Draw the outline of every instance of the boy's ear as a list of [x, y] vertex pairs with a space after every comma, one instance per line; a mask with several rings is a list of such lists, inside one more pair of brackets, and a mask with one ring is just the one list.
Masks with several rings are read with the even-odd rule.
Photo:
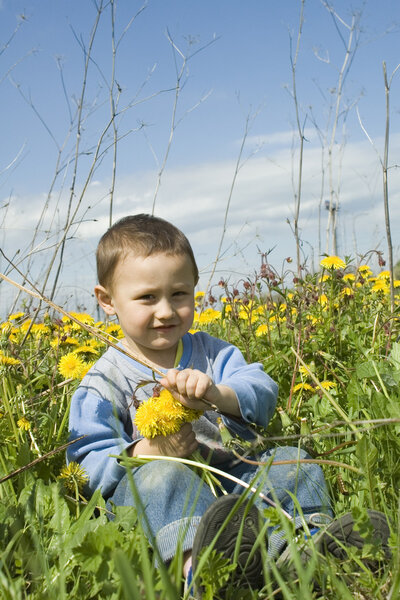
[[107, 315], [112, 315], [116, 314], [114, 309], [113, 304], [112, 298], [109, 292], [104, 287], [100, 285], [96, 285], [94, 289], [95, 294], [98, 302], [101, 307]]

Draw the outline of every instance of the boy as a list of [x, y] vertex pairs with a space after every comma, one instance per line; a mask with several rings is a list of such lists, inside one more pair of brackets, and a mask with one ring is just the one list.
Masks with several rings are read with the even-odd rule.
[[[82, 381], [72, 400], [70, 419], [71, 438], [86, 437], [68, 448], [68, 459], [81, 463], [89, 477], [89, 492], [100, 488], [104, 497], [115, 505], [136, 505], [149, 539], [167, 564], [179, 548], [184, 552], [184, 575], [191, 577], [192, 565], [195, 570], [201, 549], [210, 543], [227, 516], [234, 512], [240, 518], [232, 519], [217, 540], [215, 548], [232, 558], [243, 517], [245, 521], [239, 551], [239, 561], [245, 573], [236, 572], [235, 576], [255, 587], [262, 584], [262, 553], [258, 548], [249, 564], [245, 565], [260, 531], [259, 507], [269, 507], [257, 493], [250, 504], [240, 503], [242, 487], [229, 479], [221, 478], [228, 495], [216, 500], [208, 486], [188, 467], [178, 462], [153, 460], [131, 470], [140, 499], [139, 506], [133, 495], [126, 471], [113, 456], [125, 450], [129, 456], [141, 455], [187, 457], [198, 449], [213, 466], [249, 484], [261, 468], [239, 460], [223, 446], [218, 425], [218, 413], [210, 409], [210, 404], [217, 408], [227, 428], [246, 439], [252, 439], [250, 424], [266, 427], [275, 409], [278, 385], [263, 371], [261, 364], [247, 364], [237, 347], [203, 333], [189, 334], [194, 312], [194, 290], [198, 280], [198, 269], [188, 240], [175, 226], [161, 219], [143, 214], [124, 218], [113, 225], [101, 238], [97, 251], [98, 284], [95, 293], [100, 306], [108, 316], [117, 316], [124, 335], [120, 344], [137, 358], [165, 373], [158, 383], [168, 389], [184, 406], [206, 412], [192, 424], [187, 423], [175, 434], [147, 439], [139, 435], [133, 421], [137, 404], [154, 395], [153, 373], [151, 369], [112, 348], [103, 355]], [[331, 519], [330, 504], [321, 468], [314, 464], [272, 465], [257, 482], [268, 503], [276, 502], [284, 513], [300, 527], [301, 521], [295, 502], [312, 529], [319, 523], [328, 523]], [[284, 447], [267, 451], [258, 459], [264, 462], [303, 458], [308, 455], [298, 449]], [[269, 541], [269, 553], [278, 555], [285, 545], [282, 535], [272, 534]], [[340, 539], [341, 522], [329, 526]], [[376, 529], [382, 526], [380, 517], [374, 516]], [[360, 544], [355, 532], [349, 543]], [[146, 385], [138, 385], [144, 380], [151, 381]]]

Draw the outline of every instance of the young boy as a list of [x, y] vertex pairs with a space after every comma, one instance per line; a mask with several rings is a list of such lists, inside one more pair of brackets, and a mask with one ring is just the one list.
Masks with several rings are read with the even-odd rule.
[[[321, 523], [331, 522], [330, 504], [322, 472], [318, 465], [292, 462], [308, 456], [297, 448], [284, 447], [266, 451], [257, 459], [262, 462], [288, 460], [292, 463], [262, 467], [239, 460], [223, 446], [218, 425], [218, 417], [233, 432], [246, 439], [252, 439], [251, 423], [266, 427], [274, 411], [277, 397], [277, 385], [263, 370], [260, 363], [247, 364], [239, 350], [230, 344], [202, 332], [190, 334], [194, 311], [194, 292], [198, 279], [198, 271], [190, 244], [181, 231], [168, 222], [152, 216], [141, 214], [121, 219], [102, 236], [97, 249], [98, 284], [95, 293], [100, 306], [108, 316], [117, 316], [124, 335], [120, 345], [139, 359], [165, 373], [158, 383], [170, 391], [184, 406], [205, 412], [196, 422], [185, 424], [177, 433], [148, 439], [140, 436], [133, 422], [137, 404], [153, 396], [155, 384], [152, 370], [113, 348], [108, 349], [82, 381], [72, 400], [70, 418], [71, 439], [86, 436], [68, 448], [68, 460], [80, 462], [89, 476], [88, 492], [99, 488], [111, 505], [136, 505], [150, 541], [157, 548], [162, 560], [168, 563], [179, 548], [184, 554], [184, 576], [188, 575], [196, 567], [201, 549], [212, 541], [228, 514], [234, 512], [239, 518], [232, 518], [217, 540], [215, 548], [232, 558], [243, 518], [245, 522], [239, 548], [239, 561], [245, 572], [234, 575], [254, 586], [262, 585], [262, 554], [259, 549], [252, 558], [251, 564], [246, 564], [260, 530], [258, 507], [265, 508], [274, 502], [299, 528], [306, 520], [312, 532]], [[178, 462], [153, 460], [131, 470], [140, 501], [133, 494], [126, 470], [112, 455], [120, 455], [124, 449], [131, 456], [142, 455], [188, 457], [196, 450], [222, 471], [249, 484], [261, 469], [262, 475], [255, 483], [264, 496], [254, 493], [254, 503], [240, 503], [243, 486], [221, 477], [221, 481], [228, 494], [216, 500], [210, 489], [190, 467]], [[277, 556], [286, 544], [282, 534], [272, 534], [269, 539], [269, 553]], [[327, 528], [343, 542], [349, 531], [341, 533], [344, 521], [336, 521]], [[347, 515], [346, 526], [350, 526], [350, 544], [361, 545], [360, 538], [352, 529], [352, 520]], [[383, 527], [381, 515], [375, 513], [370, 517], [376, 530]], [[151, 382], [142, 386], [143, 379]], [[218, 412], [209, 409], [212, 404]]]

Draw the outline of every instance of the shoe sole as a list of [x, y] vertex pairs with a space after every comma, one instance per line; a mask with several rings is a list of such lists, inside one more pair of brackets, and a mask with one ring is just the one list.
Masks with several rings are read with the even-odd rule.
[[[213, 548], [233, 563], [237, 544], [239, 544], [237, 559], [237, 568], [231, 575], [228, 585], [242, 586], [257, 589], [263, 585], [263, 563], [261, 550], [259, 546], [253, 551], [256, 541], [261, 529], [262, 522], [260, 513], [255, 505], [249, 506], [249, 502], [243, 502], [232, 515], [227, 525], [221, 530], [222, 526], [229, 514], [234, 508], [240, 496], [235, 494], [230, 494], [220, 498], [206, 510], [202, 518], [195, 536], [192, 553], [193, 559], [193, 571], [196, 571], [201, 550], [211, 545], [215, 537], [219, 534]], [[240, 541], [238, 542], [239, 535], [241, 535]]]
[[[351, 513], [347, 513], [333, 522], [323, 531], [314, 535], [315, 548], [319, 554], [325, 556], [332, 555], [337, 559], [342, 561], [350, 559], [346, 548], [354, 547], [360, 549], [365, 545], [366, 541], [361, 536], [359, 532], [354, 529], [355, 523]], [[391, 552], [388, 543], [390, 532], [387, 520], [384, 514], [378, 511], [372, 510], [367, 510], [368, 515], [373, 531], [371, 540], [381, 546], [386, 559], [390, 560]], [[287, 546], [276, 562], [276, 565], [281, 572], [292, 578], [299, 577], [293, 561], [292, 547]], [[308, 546], [304, 546], [299, 549], [300, 561], [304, 566], [312, 559], [314, 550]], [[379, 561], [370, 559], [363, 559], [364, 564], [372, 573], [378, 573], [383, 564]]]
[[[351, 513], [347, 513], [340, 518], [332, 522], [322, 534], [316, 543], [317, 550], [323, 554], [329, 553], [341, 560], [347, 559], [346, 547], [352, 546], [361, 549], [365, 544], [365, 540], [354, 528], [355, 523]], [[372, 537], [372, 541], [381, 545], [386, 558], [390, 559], [391, 553], [388, 544], [388, 539], [390, 534], [390, 530], [385, 515], [379, 511], [373, 510], [367, 510], [368, 516], [373, 529]], [[365, 563], [371, 570], [379, 569], [377, 561], [366, 560]]]

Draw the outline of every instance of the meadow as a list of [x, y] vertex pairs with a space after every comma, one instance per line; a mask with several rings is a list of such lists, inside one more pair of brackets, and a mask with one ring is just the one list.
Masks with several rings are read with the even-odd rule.
[[[299, 445], [322, 465], [337, 515], [351, 510], [366, 543], [362, 552], [351, 551], [346, 561], [320, 560], [310, 540], [311, 560], [305, 565], [295, 560], [295, 574], [285, 578], [273, 565], [265, 571], [265, 586], [259, 590], [235, 590], [228, 598], [263, 598], [392, 599], [400, 598], [399, 504], [400, 472], [400, 358], [399, 325], [400, 281], [394, 281], [394, 305], [390, 295], [390, 271], [373, 272], [367, 263], [327, 255], [321, 262], [318, 273], [290, 277], [289, 261], [281, 275], [264, 261], [257, 273], [234, 284], [221, 280], [205, 294], [197, 292], [193, 330], [203, 330], [238, 345], [248, 361], [259, 361], [279, 386], [278, 408], [267, 430], [258, 430], [258, 447], [282, 444]], [[82, 494], [87, 475], [78, 464], [65, 465], [65, 446], [68, 442], [68, 413], [71, 396], [86, 372], [106, 349], [105, 337], [115, 344], [122, 335], [117, 322], [96, 322], [91, 315], [71, 312], [71, 318], [44, 307], [33, 320], [33, 309], [20, 309], [0, 324], [0, 370], [1, 374], [0, 445], [0, 599], [5, 600], [120, 599], [124, 598], [171, 599], [182, 598], [181, 555], [168, 567], [155, 568], [156, 554], [149, 548], [133, 508], [117, 509], [115, 519], [109, 521], [104, 501], [98, 493], [89, 499]], [[385, 512], [390, 522], [392, 558], [384, 561], [380, 549], [370, 542], [365, 513], [369, 507]], [[229, 575], [229, 565], [220, 557], [209, 554], [201, 574], [206, 599], [219, 598], [218, 589]], [[250, 450], [247, 443], [231, 438], [226, 442], [240, 454]], [[265, 514], [272, 524], [283, 526], [279, 509], [268, 509]], [[362, 561], [367, 558], [379, 559], [380, 569], [374, 576]]]

